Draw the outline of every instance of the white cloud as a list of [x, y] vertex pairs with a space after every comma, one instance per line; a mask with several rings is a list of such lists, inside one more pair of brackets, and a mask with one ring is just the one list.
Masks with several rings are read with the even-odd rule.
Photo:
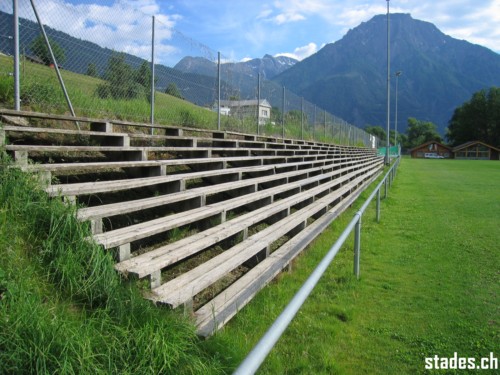
[[275, 23], [279, 25], [286, 23], [294, 22], [303, 20], [307, 19], [301, 14], [295, 13], [290, 12], [288, 13], [284, 13], [280, 14], [275, 17], [274, 18]]
[[279, 53], [274, 56], [284, 56], [293, 58], [300, 61], [310, 56], [318, 51], [318, 47], [315, 43], [311, 42], [305, 46], [299, 47], [294, 49], [293, 53]]
[[[151, 55], [151, 44], [152, 16], [160, 12], [160, 7], [157, 0], [126, 0], [114, 1], [111, 5], [92, 4], [84, 3], [75, 5], [64, 0], [44, 0], [36, 3], [38, 12], [43, 23], [50, 27], [64, 32], [76, 38], [90, 41], [104, 47], [122, 52], [126, 52], [149, 60]], [[167, 55], [178, 52], [177, 48], [168, 44], [173, 35], [173, 27], [180, 16], [160, 14], [156, 16], [155, 31], [155, 38], [158, 44], [156, 48], [157, 62], [161, 62]], [[19, 4], [20, 17], [36, 21], [35, 16], [28, 1], [24, 1]]]
[[282, 25], [288, 23], [306, 20], [310, 15], [319, 14], [328, 9], [328, 1], [322, 0], [289, 0], [285, 1], [275, 1], [272, 7], [266, 5], [259, 15], [257, 19], [264, 19], [278, 25]]

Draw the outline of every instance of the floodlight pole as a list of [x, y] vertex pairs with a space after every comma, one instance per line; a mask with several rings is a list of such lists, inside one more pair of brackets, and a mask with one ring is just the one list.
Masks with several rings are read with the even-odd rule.
[[387, 109], [386, 142], [387, 142], [386, 149], [386, 156], [385, 161], [386, 165], [390, 165], [390, 106], [390, 25], [389, 8], [390, 0], [387, 0]]

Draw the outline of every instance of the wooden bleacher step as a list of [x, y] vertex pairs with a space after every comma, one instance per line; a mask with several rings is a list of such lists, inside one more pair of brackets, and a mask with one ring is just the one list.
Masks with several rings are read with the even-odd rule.
[[362, 185], [352, 194], [329, 209], [326, 213], [304, 229], [254, 267], [194, 313], [196, 320], [197, 331], [198, 335], [206, 337], [211, 335], [224, 325], [242, 309], [252, 298], [284, 269], [320, 234], [359, 196], [365, 186], [369, 184], [373, 179], [372, 177]]

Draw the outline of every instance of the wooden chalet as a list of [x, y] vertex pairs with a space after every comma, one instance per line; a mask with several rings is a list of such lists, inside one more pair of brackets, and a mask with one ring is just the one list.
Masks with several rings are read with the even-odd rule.
[[480, 141], [471, 141], [455, 147], [453, 149], [455, 159], [478, 160], [499, 160], [500, 150], [493, 146], [487, 144]]
[[431, 141], [420, 145], [410, 150], [411, 158], [424, 158], [428, 155], [431, 154], [438, 157], [447, 158], [452, 158], [453, 156], [452, 149], [449, 147], [435, 141]]

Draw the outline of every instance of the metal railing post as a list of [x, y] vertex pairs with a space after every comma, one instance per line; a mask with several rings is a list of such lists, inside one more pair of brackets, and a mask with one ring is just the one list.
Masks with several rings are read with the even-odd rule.
[[378, 224], [380, 221], [380, 198], [381, 196], [380, 187], [377, 191], [376, 209], [376, 220]]
[[384, 200], [385, 199], [386, 199], [388, 195], [388, 186], [387, 175], [384, 180], [385, 190]]
[[354, 246], [354, 273], [357, 279], [359, 279], [360, 273], [360, 257], [361, 235], [361, 220], [362, 214], [358, 211], [356, 214], [357, 218], [358, 218], [354, 229], [355, 233]]

